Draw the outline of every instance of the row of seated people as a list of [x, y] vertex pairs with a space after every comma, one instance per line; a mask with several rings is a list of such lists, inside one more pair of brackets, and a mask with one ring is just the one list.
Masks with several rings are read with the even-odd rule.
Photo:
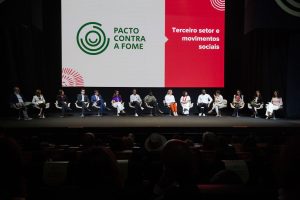
[[[252, 185], [263, 186], [264, 189], [269, 188], [274, 188], [279, 189], [280, 195], [292, 194], [289, 187], [298, 181], [299, 175], [299, 170], [294, 165], [299, 158], [295, 155], [299, 152], [299, 137], [294, 138], [290, 138], [291, 143], [287, 146], [289, 152], [283, 152], [285, 156], [280, 157], [285, 165], [281, 168], [285, 171], [287, 178], [285, 184], [277, 185], [271, 174], [269, 159], [267, 159], [268, 155], [260, 154], [257, 152], [252, 138], [246, 142], [244, 148], [252, 152], [257, 156], [253, 165], [246, 164], [244, 161], [231, 161], [232, 151], [228, 145], [225, 149], [222, 144], [220, 150], [218, 139], [214, 133], [207, 132], [203, 134], [203, 145], [202, 150], [223, 153], [220, 156], [207, 158], [197, 154], [200, 153], [189, 147], [188, 142], [181, 139], [173, 139], [168, 140], [165, 136], [158, 134], [151, 134], [144, 142], [142, 150], [134, 152], [132, 156], [124, 166], [124, 161], [118, 160], [117, 161], [112, 151], [102, 145], [95, 145], [95, 135], [89, 134], [89, 142], [85, 143], [86, 148], [81, 151], [80, 155], [77, 159], [76, 164], [72, 166], [68, 160], [58, 162], [51, 160], [45, 160], [44, 164], [32, 165], [27, 166], [32, 173], [42, 175], [44, 183], [60, 191], [57, 186], [65, 183], [66, 179], [71, 178], [72, 183], [78, 185], [79, 190], [90, 188], [99, 191], [98, 195], [107, 194], [110, 198], [122, 191], [130, 193], [130, 199], [190, 199], [191, 195], [194, 194], [197, 184], [210, 183], [214, 184], [243, 185]], [[11, 195], [21, 195], [16, 197], [21, 197], [27, 193], [23, 189], [26, 184], [34, 184], [32, 180], [32, 174], [28, 174], [24, 176], [21, 163], [15, 161], [16, 156], [20, 159], [21, 153], [12, 149], [17, 145], [0, 136], [1, 150], [1, 160], [7, 159], [1, 166], [1, 171], [0, 180], [4, 183], [12, 183], [7, 180], [14, 180], [13, 184], [5, 184], [3, 191], [0, 195], [6, 194]], [[29, 185], [28, 196], [32, 197], [41, 184], [36, 185]], [[188, 195], [178, 198], [174, 194]], [[85, 193], [85, 199], [88, 199], [89, 193]], [[42, 171], [33, 167], [43, 167]], [[10, 188], [18, 186], [18, 190]], [[169, 196], [170, 194], [174, 198], [165, 198]], [[275, 189], [275, 196], [278, 194]], [[254, 181], [252, 178], [258, 178]], [[288, 156], [289, 159], [284, 159]]]
[[[45, 99], [40, 90], [36, 90], [36, 95], [33, 97], [32, 102], [26, 102], [21, 94], [19, 88], [15, 86], [11, 101], [11, 107], [15, 108], [19, 110], [19, 118], [22, 111], [25, 119], [29, 119], [27, 112], [27, 107], [33, 104], [35, 108], [39, 109], [39, 114], [37, 115], [41, 118], [45, 118], [45, 109], [49, 108], [50, 104], [46, 103]], [[221, 109], [226, 108], [227, 106], [227, 100], [225, 100], [218, 89], [214, 95], [214, 99], [203, 89], [197, 100], [197, 107], [199, 111], [199, 116], [204, 116], [215, 111], [217, 117], [221, 117]], [[98, 90], [94, 90], [94, 95], [91, 96], [91, 100], [85, 93], [85, 89], [81, 89], [81, 93], [77, 95], [77, 99], [75, 103], [76, 108], [81, 108], [81, 117], [85, 116], [86, 111], [90, 111], [90, 105], [98, 111], [98, 116], [102, 116], [102, 115], [106, 109], [111, 110], [107, 107], [106, 103], [100, 94]], [[274, 111], [284, 108], [282, 99], [279, 95], [278, 91], [274, 91], [271, 101], [265, 105], [266, 111], [266, 118], [268, 119], [272, 117], [275, 118]], [[160, 109], [157, 99], [150, 90], [148, 95], [144, 99], [144, 103], [146, 108], [150, 109], [150, 115], [157, 115], [158, 112], [163, 113]], [[135, 110], [135, 116], [138, 116], [144, 109], [142, 99], [135, 89], [134, 89], [130, 97], [129, 107]], [[244, 98], [240, 90], [237, 90], [230, 105], [234, 110], [232, 116], [239, 117], [239, 110], [243, 109], [245, 105]], [[171, 89], [169, 89], [163, 101], [164, 104], [169, 110], [170, 115], [178, 116], [177, 103]], [[257, 117], [258, 110], [264, 108], [264, 103], [260, 91], [257, 90], [254, 97], [250, 103], [248, 103], [248, 108], [253, 111], [252, 117]], [[55, 106], [61, 110], [61, 116], [63, 117], [66, 111], [71, 111], [70, 104], [63, 90], [59, 90], [59, 92]], [[111, 103], [112, 107], [116, 108], [118, 117], [121, 113], [125, 113], [125, 106], [121, 96], [118, 90], [116, 90], [112, 98]], [[182, 108], [182, 115], [190, 115], [190, 110], [194, 104], [192, 103], [191, 98], [185, 90], [180, 99], [180, 104]], [[211, 103], [213, 105], [209, 111]]]

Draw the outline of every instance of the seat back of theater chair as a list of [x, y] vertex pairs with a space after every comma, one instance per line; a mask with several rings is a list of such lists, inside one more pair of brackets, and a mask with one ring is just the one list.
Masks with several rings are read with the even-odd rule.
[[124, 184], [128, 176], [128, 160], [117, 160], [118, 165], [121, 173], [121, 176], [123, 184]]
[[225, 168], [234, 172], [239, 175], [242, 181], [246, 184], [248, 182], [249, 178], [249, 172], [248, 167], [246, 161], [242, 160], [223, 160], [224, 164], [225, 164]]
[[43, 172], [43, 181], [45, 185], [50, 186], [58, 186], [63, 185], [66, 181], [67, 177], [67, 173], [68, 169], [69, 161], [48, 161], [44, 163]]

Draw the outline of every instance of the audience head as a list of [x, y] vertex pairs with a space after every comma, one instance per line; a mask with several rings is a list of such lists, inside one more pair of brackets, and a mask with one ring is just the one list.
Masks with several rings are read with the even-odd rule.
[[85, 147], [90, 147], [95, 145], [95, 143], [96, 139], [94, 134], [90, 132], [87, 132], [83, 134], [81, 138], [81, 144]]
[[117, 162], [112, 152], [108, 149], [104, 147], [93, 147], [83, 151], [80, 157], [78, 165], [79, 173], [79, 182], [83, 187], [92, 188], [98, 188], [102, 192], [117, 192], [121, 188], [121, 184], [120, 173], [117, 164]]
[[163, 146], [166, 142], [167, 141], [165, 137], [162, 135], [156, 133], [152, 133], [145, 141], [145, 145], [144, 145], [146, 150], [149, 152], [154, 152], [161, 151], [163, 147]]
[[3, 136], [0, 139], [0, 162], [1, 160], [0, 169], [0, 199], [12, 199], [25, 196], [25, 189], [23, 173], [23, 168], [22, 157], [20, 148], [14, 140]]
[[290, 136], [287, 141], [285, 147], [282, 151], [280, 156], [279, 165], [279, 174], [278, 178], [279, 178], [280, 195], [280, 199], [291, 200], [296, 200], [300, 199], [300, 186], [299, 182], [300, 178], [300, 137], [299, 135], [293, 135], [295, 136]]
[[169, 178], [174, 181], [179, 181], [177, 182], [184, 183], [191, 182], [193, 174], [194, 174], [195, 170], [195, 166], [193, 154], [191, 150], [187, 144], [184, 141], [175, 139], [170, 139], [164, 146], [162, 152], [162, 162], [164, 166], [165, 170], [165, 175]]
[[210, 132], [205, 132], [204, 134], [203, 132], [202, 138], [203, 148], [204, 150], [215, 151], [217, 147], [218, 143], [218, 139], [216, 135], [214, 134], [216, 133]]

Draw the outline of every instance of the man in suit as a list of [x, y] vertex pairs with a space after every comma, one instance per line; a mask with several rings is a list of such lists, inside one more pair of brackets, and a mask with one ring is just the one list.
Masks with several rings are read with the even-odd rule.
[[98, 112], [98, 116], [102, 116], [103, 112], [104, 112], [106, 107], [103, 99], [98, 90], [95, 90], [94, 93], [95, 94], [91, 96], [91, 100], [92, 104], [93, 107], [98, 108], [99, 106]]
[[85, 89], [81, 89], [81, 93], [77, 95], [77, 102], [78, 106], [82, 107], [82, 110], [81, 117], [84, 117], [85, 115], [85, 111], [87, 111], [85, 110], [90, 111], [88, 107], [87, 106], [88, 103], [90, 102], [88, 97], [89, 96], [85, 95]]
[[[11, 107], [17, 109], [17, 110], [21, 110], [23, 112], [24, 120], [30, 120], [33, 119], [29, 117], [27, 111], [27, 107], [33, 103], [29, 102], [26, 102], [24, 98], [20, 93], [20, 91], [19, 87], [14, 87], [14, 92], [10, 99], [10, 103]], [[20, 120], [20, 115], [18, 119]]]

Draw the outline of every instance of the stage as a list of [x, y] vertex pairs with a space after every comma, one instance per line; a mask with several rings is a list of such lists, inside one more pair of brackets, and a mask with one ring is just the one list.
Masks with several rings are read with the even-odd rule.
[[51, 115], [44, 119], [35, 119], [28, 121], [12, 119], [1, 119], [1, 128], [5, 130], [18, 130], [22, 129], [31, 130], [57, 130], [61, 129], [66, 130], [68, 129], [73, 130], [89, 130], [99, 132], [129, 132], [133, 131], [140, 132], [153, 132], [176, 133], [174, 132], [183, 133], [187, 132], [189, 133], [210, 130], [221, 132], [253, 132], [261, 132], [265, 134], [273, 133], [292, 132], [296, 132], [300, 126], [300, 120], [279, 119], [273, 120], [268, 120], [261, 118], [256, 118], [256, 119], [244, 116], [238, 118], [227, 116], [221, 117], [209, 116], [205, 117], [191, 116], [181, 116], [175, 117], [166, 115], [150, 117], [151, 116], [142, 116], [136, 117], [127, 115], [125, 116], [104, 116], [100, 117], [92, 115], [82, 118], [78, 115], [74, 115], [61, 118], [56, 115]]

